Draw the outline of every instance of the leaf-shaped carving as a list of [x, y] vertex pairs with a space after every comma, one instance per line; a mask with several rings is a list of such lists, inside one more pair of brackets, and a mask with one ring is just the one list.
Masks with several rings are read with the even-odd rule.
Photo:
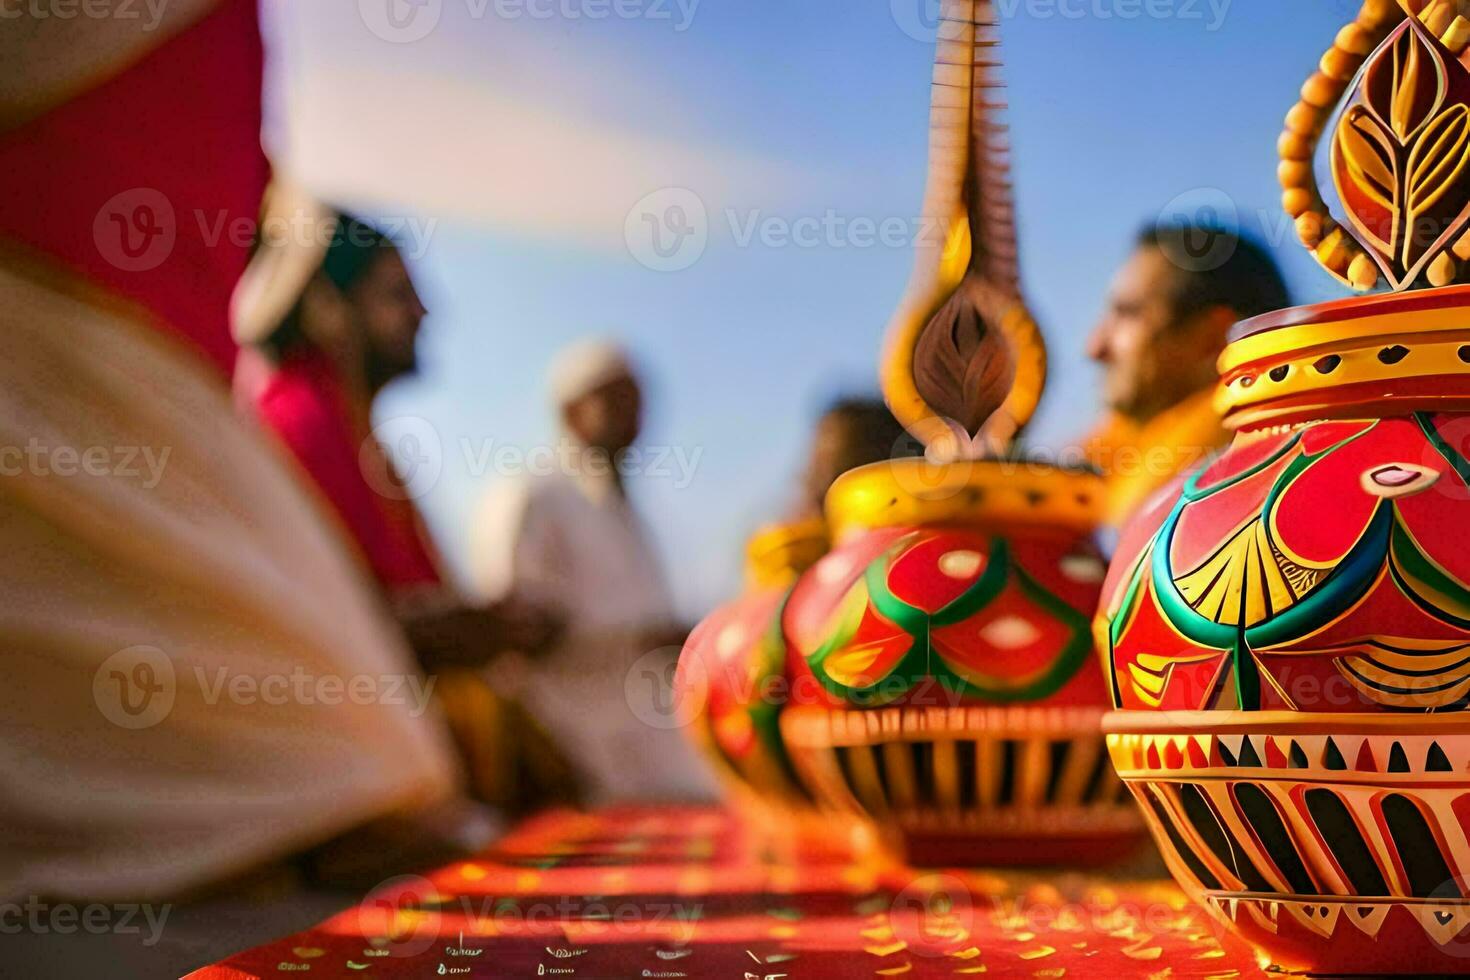
[[1004, 404], [1012, 385], [1014, 368], [1008, 342], [1001, 331], [982, 280], [971, 273], [926, 324], [914, 350], [913, 375], [918, 392], [937, 413], [961, 424], [972, 437], [978, 434], [982, 426]]
[[1431, 261], [1448, 247], [1470, 218], [1470, 76], [1412, 16], [1371, 57], [1355, 100], [1339, 120], [1332, 147], [1333, 178], [1352, 233], [1372, 255], [1394, 289], [1408, 288], [1423, 276]]
[[1420, 132], [1409, 153], [1404, 191], [1406, 227], [1402, 262], [1405, 267], [1411, 267], [1429, 252], [1445, 232], [1449, 221], [1465, 208], [1469, 196], [1462, 179], [1470, 162], [1470, 107], [1458, 103], [1444, 110]]
[[1438, 53], [1415, 22], [1399, 32], [1375, 57], [1367, 71], [1363, 90], [1364, 100], [1388, 126], [1400, 143], [1405, 142], [1438, 111], [1444, 99], [1445, 84]]
[[1399, 181], [1396, 171], [1396, 141], [1375, 117], [1361, 106], [1355, 106], [1346, 115], [1338, 130], [1336, 146], [1344, 175], [1351, 182], [1340, 191], [1360, 231], [1370, 238], [1380, 252], [1391, 254], [1395, 252], [1395, 240], [1399, 222], [1396, 202]]

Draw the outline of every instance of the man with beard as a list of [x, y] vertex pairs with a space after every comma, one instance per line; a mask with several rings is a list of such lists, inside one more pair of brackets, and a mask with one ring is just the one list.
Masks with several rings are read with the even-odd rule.
[[260, 245], [237, 294], [234, 315], [237, 337], [253, 341], [264, 361], [237, 378], [237, 393], [295, 457], [380, 588], [426, 672], [436, 676], [436, 691], [462, 750], [475, 796], [514, 812], [569, 798], [570, 778], [540, 731], [516, 705], [495, 697], [477, 670], [508, 650], [535, 655], [559, 632], [553, 616], [523, 602], [472, 603], [449, 585], [408, 487], [372, 432], [372, 402], [392, 382], [417, 371], [416, 343], [426, 310], [397, 245], [366, 222], [327, 210], [287, 186], [276, 188], [262, 227]]
[[1087, 342], [1087, 355], [1102, 367], [1106, 419], [1083, 442], [1086, 459], [1101, 469], [1108, 482], [1106, 523], [1117, 529], [1155, 493], [1229, 442], [1213, 400], [1218, 374], [1216, 364], [1234, 322], [1290, 305], [1288, 292], [1274, 260], [1261, 246], [1228, 230], [1202, 225], [1162, 224], [1145, 228], [1137, 238], [1132, 256], [1116, 273], [1103, 315]]

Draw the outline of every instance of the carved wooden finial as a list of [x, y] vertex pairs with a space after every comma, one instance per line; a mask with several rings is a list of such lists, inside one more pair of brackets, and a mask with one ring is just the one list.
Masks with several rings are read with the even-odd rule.
[[890, 326], [882, 373], [885, 393], [896, 416], [937, 455], [951, 457], [1004, 450], [1034, 413], [1046, 376], [1046, 355], [1041, 336], [1022, 302], [1007, 128], [1001, 120], [1005, 107], [999, 96], [1000, 51], [995, 12], [989, 0], [944, 0], [941, 9], [932, 89], [929, 172], [923, 211], [926, 234], [917, 249], [915, 270], [907, 292]]

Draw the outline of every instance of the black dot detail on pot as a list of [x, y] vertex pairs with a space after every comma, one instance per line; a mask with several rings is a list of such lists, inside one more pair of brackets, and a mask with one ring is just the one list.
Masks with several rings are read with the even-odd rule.
[[1395, 345], [1393, 346], [1384, 348], [1378, 352], [1378, 359], [1383, 363], [1389, 365], [1396, 364], [1403, 360], [1409, 353], [1409, 349], [1401, 345]]
[[1458, 356], [1462, 362], [1470, 363], [1470, 345], [1463, 345], [1458, 350]]
[[1341, 363], [1341, 358], [1339, 355], [1331, 354], [1318, 359], [1313, 365], [1315, 370], [1321, 374], [1329, 374], [1336, 370]]
[[1289, 365], [1283, 365], [1269, 370], [1269, 376], [1272, 381], [1279, 382], [1284, 381], [1289, 372]]

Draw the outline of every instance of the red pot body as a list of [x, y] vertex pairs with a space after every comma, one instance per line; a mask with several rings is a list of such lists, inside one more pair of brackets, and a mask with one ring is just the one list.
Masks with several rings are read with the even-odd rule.
[[[833, 550], [799, 579], [782, 613], [791, 695], [780, 720], [787, 752], [811, 793], [828, 807], [867, 815], [905, 849], [911, 861], [924, 864], [1052, 864], [1106, 861], [1137, 845], [1141, 823], [1106, 762], [1099, 727], [1109, 692], [1089, 631], [1105, 567], [1086, 527], [1043, 519], [1004, 519], [1062, 494], [1094, 489], [1093, 479], [1057, 471], [1008, 473], [1007, 464], [984, 462], [963, 478], [964, 486], [991, 494], [973, 504], [942, 494], [904, 499], [902, 478], [850, 497], [933, 519], [850, 527]], [[839, 512], [845, 504], [841, 489], [834, 491]]]
[[[1332, 974], [1463, 972], [1470, 962], [1470, 714], [1470, 428], [1470, 416], [1435, 409], [1425, 390], [1464, 390], [1465, 380], [1344, 382], [1334, 390], [1317, 376], [1332, 371], [1375, 376], [1402, 360], [1406, 373], [1419, 365], [1412, 341], [1394, 344], [1362, 327], [1365, 349], [1326, 356], [1322, 333], [1226, 374], [1224, 394], [1280, 383], [1284, 392], [1276, 403], [1249, 391], [1251, 413], [1285, 413], [1245, 426], [1224, 455], [1156, 500], [1126, 532], [1109, 574], [1098, 632], [1106, 644], [1116, 710], [1107, 720], [1111, 758], [1139, 801], [1172, 870], [1186, 889], [1281, 969]], [[1311, 330], [1311, 311], [1299, 312], [1282, 329]]]

